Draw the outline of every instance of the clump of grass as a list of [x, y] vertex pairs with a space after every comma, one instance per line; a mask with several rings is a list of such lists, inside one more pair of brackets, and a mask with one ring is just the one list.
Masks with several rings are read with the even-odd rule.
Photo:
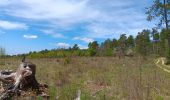
[[59, 70], [58, 80], [57, 78], [56, 85], [60, 87], [70, 83], [70, 78], [69, 80], [70, 76], [69, 77], [68, 73], [60, 71]]
[[37, 100], [43, 100], [43, 99], [40, 95], [39, 97], [38, 95]]
[[[53, 86], [51, 86], [50, 85], [49, 90], [50, 99], [54, 100], [55, 98], [56, 100], [57, 94], [57, 88]], [[40, 98], [40, 100], [41, 100], [41, 99]]]
[[92, 96], [89, 92], [83, 91], [85, 92], [82, 92], [81, 96], [81, 100], [94, 100], [94, 96], [93, 98]]
[[72, 57], [68, 56], [64, 58], [64, 65], [70, 64], [71, 60], [71, 58]]
[[104, 74], [100, 74], [96, 76], [95, 79], [96, 84], [100, 85], [101, 86], [107, 86], [111, 85], [111, 78], [107, 76], [109, 75]]
[[75, 96], [76, 98], [78, 88], [77, 85], [73, 84], [68, 84], [70, 85], [66, 85], [63, 87], [61, 89], [59, 97], [60, 100], [71, 100], [75, 99]]
[[165, 99], [161, 96], [157, 96], [156, 99], [157, 100], [163, 100]]

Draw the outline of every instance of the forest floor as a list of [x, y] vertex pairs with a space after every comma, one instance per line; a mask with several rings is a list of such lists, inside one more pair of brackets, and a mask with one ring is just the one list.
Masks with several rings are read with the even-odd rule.
[[[37, 66], [37, 70], [36, 77], [39, 83], [45, 83], [49, 85], [47, 92], [50, 96], [50, 100], [54, 100], [58, 97], [58, 100], [74, 100], [77, 94], [77, 91], [81, 90], [81, 100], [170, 100], [170, 74], [166, 71], [170, 71], [170, 67], [164, 65], [164, 58], [160, 58], [156, 60], [152, 57], [147, 57], [147, 60], [143, 60], [137, 57], [128, 57], [120, 59], [116, 57], [68, 57], [64, 58], [50, 58], [28, 59]], [[0, 70], [11, 69], [15, 71], [21, 62], [21, 58], [7, 58], [5, 59], [0, 59], [0, 61], [4, 61], [6, 65], [0, 64]], [[33, 93], [27, 100], [32, 100], [34, 97], [38, 100], [43, 100], [40, 96], [36, 97]], [[21, 100], [25, 100], [26, 97], [21, 97]]]

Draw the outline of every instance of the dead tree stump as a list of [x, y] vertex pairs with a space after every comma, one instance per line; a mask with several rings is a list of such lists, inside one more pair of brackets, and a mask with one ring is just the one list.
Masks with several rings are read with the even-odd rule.
[[35, 91], [36, 91], [37, 94], [41, 94], [43, 92], [42, 89], [39, 88], [43, 86], [41, 85], [37, 82], [37, 81], [35, 77], [36, 71], [36, 65], [35, 65], [30, 62], [25, 61], [25, 58], [24, 58], [21, 63], [16, 72], [6, 71], [4, 71], [0, 72], [0, 80], [3, 84], [4, 91], [0, 94], [0, 100], [5, 100], [15, 95], [19, 95], [20, 93], [20, 91], [25, 91], [29, 89], [31, 89]]

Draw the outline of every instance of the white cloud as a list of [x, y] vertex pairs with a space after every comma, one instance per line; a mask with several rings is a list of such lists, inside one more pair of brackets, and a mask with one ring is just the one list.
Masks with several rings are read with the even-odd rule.
[[87, 43], [95, 41], [91, 38], [83, 37], [84, 38], [79, 37], [75, 37], [72, 39], [76, 40], [80, 40], [83, 41]]
[[70, 44], [66, 43], [61, 43], [63, 42], [59, 43], [53, 44], [59, 48], [66, 48], [70, 47]]
[[[84, 13], [86, 13], [87, 12], [82, 12], [80, 11], [84, 11], [88, 10], [86, 6], [88, 0], [82, 0], [78, 1], [74, 0], [67, 1], [69, 0], [24, 0], [12, 1], [12, 0], [5, 6], [10, 6], [12, 7], [8, 7], [4, 8], [8, 14], [19, 17], [31, 19], [40, 20], [57, 20], [66, 19], [75, 18], [73, 17], [79, 18], [83, 17]], [[15, 11], [12, 9], [15, 8]]]
[[2, 20], [0, 20], [0, 28], [8, 30], [13, 29], [27, 29], [28, 27], [26, 24], [17, 22], [13, 22]]
[[41, 30], [42, 32], [48, 35], [50, 35], [55, 38], [65, 38], [65, 36], [61, 35], [63, 34], [57, 33], [53, 30]]
[[38, 21], [42, 21], [49, 22], [57, 27], [70, 26], [74, 24], [85, 22], [91, 22], [92, 20], [96, 20], [96, 16], [98, 18], [101, 13], [101, 12], [96, 9], [93, 9], [93, 7], [91, 7], [90, 0], [20, 0], [14, 1], [16, 0], [12, 0], [0, 9], [0, 12], [4, 12], [9, 15], [21, 18], [24, 18], [33, 20]]
[[78, 44], [79, 48], [82, 49], [88, 49], [88, 47], [80, 44]]
[[22, 36], [26, 39], [35, 39], [39, 37], [36, 35], [24, 35]]
[[52, 26], [55, 31], [51, 32], [46, 32], [46, 34], [51, 35], [54, 37], [63, 37], [63, 35], [57, 30], [66, 30], [72, 26], [74, 31], [75, 30], [79, 24], [83, 25], [86, 34], [84, 35], [85, 37], [96, 38], [106, 38], [114, 36], [114, 34], [119, 34], [123, 32], [127, 33], [128, 34], [137, 34], [135, 33], [129, 33], [132, 32], [136, 32], [137, 29], [147, 28], [149, 26], [149, 28], [153, 26], [154, 25], [148, 25], [151, 23], [146, 22], [146, 18], [144, 10], [145, 10], [145, 6], [147, 7], [150, 1], [146, 0], [140, 0], [142, 1], [136, 0], [123, 0], [8, 0], [8, 2], [4, 2], [7, 0], [0, 0], [0, 4], [1, 10], [0, 8], [0, 13], [8, 14], [8, 15], [26, 19], [29, 20], [37, 22], [41, 21], [45, 24], [49, 26]]
[[[58, 42], [60, 43], [51, 43], [49, 44], [57, 47], [60, 48], [68, 48], [73, 46], [75, 44], [70, 44], [62, 42]], [[78, 44], [78, 47], [81, 49], [87, 49], [88, 47], [84, 45]]]

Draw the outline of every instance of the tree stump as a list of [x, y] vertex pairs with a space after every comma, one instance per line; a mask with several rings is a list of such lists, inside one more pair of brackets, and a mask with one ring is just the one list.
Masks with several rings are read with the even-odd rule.
[[48, 87], [47, 85], [43, 85], [38, 83], [35, 77], [36, 71], [36, 65], [35, 65], [30, 62], [25, 61], [25, 58], [24, 58], [21, 63], [16, 72], [8, 71], [1, 71], [0, 74], [0, 80], [3, 84], [3, 90], [4, 90], [0, 95], [0, 100], [6, 100], [12, 97], [13, 96], [22, 94], [21, 93], [21, 91], [26, 91], [31, 89], [36, 92], [37, 96], [39, 94], [43, 94], [44, 96], [44, 90], [41, 89], [43, 88], [43, 89]]

